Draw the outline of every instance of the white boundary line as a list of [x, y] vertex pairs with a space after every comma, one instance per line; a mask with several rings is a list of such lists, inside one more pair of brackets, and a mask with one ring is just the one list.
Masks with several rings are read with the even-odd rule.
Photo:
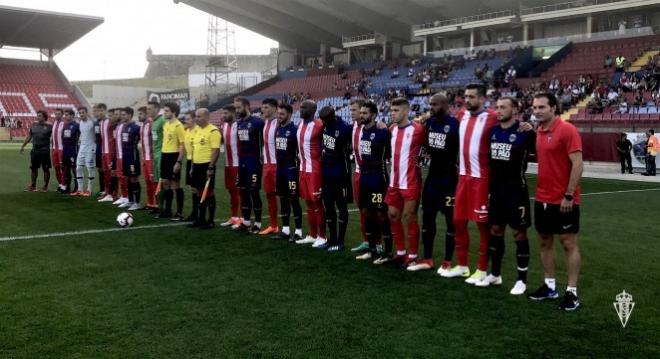
[[[145, 229], [149, 229], [180, 226], [187, 224], [187, 222], [173, 223], [161, 224], [147, 225], [124, 228], [113, 228], [97, 229], [77, 231], [51, 233], [43, 234], [18, 236], [0, 237], [0, 242], [5, 242], [18, 240], [35, 239], [59, 237], [84, 235], [85, 234], [92, 234], [127, 231]], [[625, 190], [619, 191], [611, 191], [587, 193], [581, 194], [581, 196], [590, 196], [611, 194], [630, 193], [637, 192], [660, 191], [660, 188], [650, 188], [648, 189]], [[349, 210], [349, 212], [356, 212], [359, 210], [354, 208]], [[530, 197], [531, 200], [534, 200], [534, 197]]]

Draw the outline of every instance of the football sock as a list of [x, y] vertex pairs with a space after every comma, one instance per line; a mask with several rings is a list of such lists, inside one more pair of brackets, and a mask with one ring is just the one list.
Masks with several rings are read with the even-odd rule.
[[491, 235], [490, 240], [489, 249], [491, 260], [491, 274], [494, 276], [501, 276], [501, 268], [505, 245], [503, 236], [499, 236]]
[[[214, 222], [216, 209], [216, 200], [214, 195], [213, 195], [206, 197], [206, 202], [208, 202], [207, 206], [209, 214], [208, 219], [207, 221], [210, 223]], [[206, 214], [202, 214], [203, 216]], [[204, 217], [201, 218], [204, 219]]]
[[242, 189], [240, 193], [241, 193], [241, 209], [242, 211], [243, 219], [249, 223], [251, 217], [252, 207], [252, 201], [250, 191], [249, 189]]
[[338, 229], [337, 240], [338, 244], [342, 245], [344, 244], [345, 236], [347, 231], [348, 221], [348, 210], [346, 201], [342, 198], [341, 200], [337, 202], [338, 208]]
[[[281, 218], [282, 226], [288, 228], [288, 227], [290, 223], [291, 205], [288, 197], [284, 196], [280, 197], [280, 214]], [[289, 233], [284, 233], [287, 234]]]
[[251, 193], [252, 203], [254, 211], [255, 217], [255, 222], [261, 222], [262, 216], [262, 201], [258, 190], [252, 190]]
[[336, 244], [337, 240], [337, 214], [335, 208], [334, 199], [324, 199], [323, 203], [326, 215], [326, 221], [328, 228], [329, 232], [329, 236], [328, 240], [331, 246], [332, 245]]
[[173, 197], [174, 194], [172, 189], [168, 189], [164, 191], [165, 213], [170, 214], [171, 214], [172, 203]]
[[418, 252], [419, 238], [419, 225], [416, 217], [412, 217], [410, 221], [407, 226], [408, 228], [408, 233], [407, 233], [410, 252], [411, 256], [416, 257]]
[[99, 168], [97, 172], [98, 172], [99, 185], [100, 191], [105, 191], [106, 188], [105, 183], [105, 178], [103, 170]]
[[201, 209], [200, 200], [198, 193], [192, 193], [192, 204], [191, 219], [194, 221], [200, 221], [200, 222], [204, 220], [204, 216], [203, 212], [200, 216]]
[[544, 281], [547, 286], [552, 290], [555, 290], [556, 288], [556, 283], [555, 278], [545, 278]]
[[423, 255], [424, 259], [431, 259], [433, 255], [434, 240], [436, 233], [436, 221], [437, 211], [433, 210], [424, 210], [422, 216], [423, 221], [422, 228], [422, 241], [424, 246]]
[[177, 188], [176, 191], [177, 214], [181, 214], [183, 210], [184, 193], [182, 188]]
[[490, 232], [489, 228], [488, 223], [477, 223], [477, 228], [478, 226], [480, 240], [479, 245], [479, 255], [477, 269], [483, 271], [487, 271], [488, 267], [488, 248], [490, 236]]
[[134, 199], [133, 203], [139, 204], [140, 203], [141, 191], [141, 186], [139, 182], [135, 182], [134, 185], [133, 190], [134, 188]]
[[297, 234], [297, 231], [302, 229], [302, 208], [299, 201], [298, 197], [295, 197], [291, 199], [291, 205], [293, 213], [296, 232]]
[[517, 263], [518, 279], [526, 283], [527, 281], [527, 275], [529, 260], [530, 252], [529, 243], [528, 239], [521, 240], [515, 241], [516, 247], [516, 259]]
[[269, 212], [270, 226], [274, 228], [278, 227], [278, 217], [277, 219], [278, 209], [277, 198], [276, 194], [272, 193], [271, 194], [267, 194], [268, 210]]
[[467, 227], [467, 220], [456, 220], [455, 223], [455, 248], [458, 259], [458, 265], [466, 267], [468, 266], [469, 235]]
[[572, 287], [568, 286], [566, 290], [568, 292], [572, 292], [577, 298], [577, 289], [576, 287]]

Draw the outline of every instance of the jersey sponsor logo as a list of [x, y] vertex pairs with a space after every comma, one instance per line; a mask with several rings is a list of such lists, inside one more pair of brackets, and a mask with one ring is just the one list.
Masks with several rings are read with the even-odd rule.
[[122, 142], [129, 142], [129, 134], [127, 133], [123, 133], [121, 134], [122, 136]]
[[[276, 140], [276, 149], [279, 150], [286, 151], [288, 147], [288, 138], [284, 137], [277, 137]], [[287, 130], [287, 136], [289, 135]]]
[[431, 132], [430, 131], [428, 141], [430, 147], [440, 149], [445, 149], [447, 135], [443, 133]]
[[[369, 141], [361, 140], [359, 144], [359, 151], [361, 156], [364, 155], [371, 155], [371, 141]], [[370, 135], [373, 136], [375, 136], [375, 134]]]
[[499, 160], [508, 161], [510, 160], [512, 144], [502, 143], [491, 143], [491, 158], [495, 160]]
[[335, 148], [336, 139], [333, 137], [325, 134], [324, 133], [323, 138], [324, 147], [330, 150], [334, 150]]
[[[249, 131], [248, 129], [239, 129], [238, 132], [238, 136], [240, 141], [248, 141], [250, 140]], [[248, 126], [249, 128], [249, 123]]]
[[63, 137], [68, 138], [72, 137], [71, 136], [71, 130], [67, 129], [63, 131]]

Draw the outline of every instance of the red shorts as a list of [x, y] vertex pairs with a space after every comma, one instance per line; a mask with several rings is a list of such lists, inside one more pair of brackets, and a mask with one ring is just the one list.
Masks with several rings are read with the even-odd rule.
[[153, 169], [153, 160], [144, 160], [142, 163], [142, 174], [145, 181], [149, 181], [154, 182]]
[[321, 177], [320, 173], [300, 172], [299, 177], [300, 197], [304, 200], [315, 201], [320, 200], [322, 183]]
[[225, 167], [224, 177], [225, 183], [225, 188], [228, 190], [235, 190], [237, 189], [238, 167], [228, 166], [230, 167]]
[[388, 187], [385, 199], [385, 203], [389, 206], [402, 210], [404, 206], [405, 202], [414, 201], [419, 202], [421, 192], [419, 188], [415, 189], [401, 189], [392, 187]]
[[454, 216], [454, 220], [471, 220], [477, 222], [488, 222], [489, 178], [477, 178], [463, 175], [459, 176], [455, 199]]
[[263, 181], [263, 187], [266, 194], [275, 193], [277, 192], [276, 184], [277, 172], [277, 165], [269, 164], [263, 164], [263, 171], [262, 175]]
[[358, 172], [354, 172], [353, 177], [353, 198], [357, 207], [360, 208], [359, 205], [359, 197], [360, 199], [359, 192], [360, 194], [359, 189], [360, 173]]
[[116, 160], [115, 172], [115, 176], [118, 177], [123, 177], [122, 171], [123, 165], [123, 163], [122, 159], [118, 158]]
[[112, 171], [112, 163], [114, 155], [109, 153], [105, 153], [107, 154], [102, 154], [102, 167], [104, 171]]
[[52, 149], [51, 152], [52, 165], [55, 166], [62, 166], [63, 150]]

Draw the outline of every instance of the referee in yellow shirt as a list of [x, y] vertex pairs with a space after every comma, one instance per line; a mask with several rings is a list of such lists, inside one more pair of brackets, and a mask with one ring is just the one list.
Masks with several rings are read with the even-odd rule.
[[[161, 190], [164, 191], [165, 205], [165, 210], [156, 218], [171, 218], [172, 221], [179, 221], [183, 220], [182, 212], [183, 208], [183, 190], [180, 186], [181, 165], [185, 153], [184, 148], [185, 134], [184, 125], [177, 119], [180, 109], [177, 103], [166, 103], [163, 107], [163, 116], [166, 121], [163, 127], [163, 138], [161, 156]], [[174, 192], [176, 192], [177, 211], [172, 217], [172, 203]]]
[[190, 215], [184, 220], [187, 222], [194, 222], [188, 226], [192, 227], [196, 226], [199, 202], [199, 198], [195, 187], [191, 177], [192, 171], [192, 165], [193, 147], [194, 135], [198, 128], [195, 118], [195, 111], [192, 110], [186, 113], [184, 126], [185, 128], [185, 139], [186, 165], [185, 175], [186, 179], [185, 184], [190, 187], [192, 198], [192, 210]]
[[[221, 134], [217, 127], [209, 123], [210, 116], [208, 109], [202, 108], [195, 111], [195, 121], [198, 127], [194, 134], [193, 144], [192, 169], [191, 177], [193, 185], [201, 196], [197, 224], [200, 229], [209, 229], [214, 227], [214, 221], [216, 206], [216, 202], [214, 194], [215, 176], [215, 168], [219, 154], [219, 150], [221, 141]], [[206, 196], [204, 198], [204, 191], [208, 181]], [[206, 219], [206, 210], [208, 207], [208, 219]]]

